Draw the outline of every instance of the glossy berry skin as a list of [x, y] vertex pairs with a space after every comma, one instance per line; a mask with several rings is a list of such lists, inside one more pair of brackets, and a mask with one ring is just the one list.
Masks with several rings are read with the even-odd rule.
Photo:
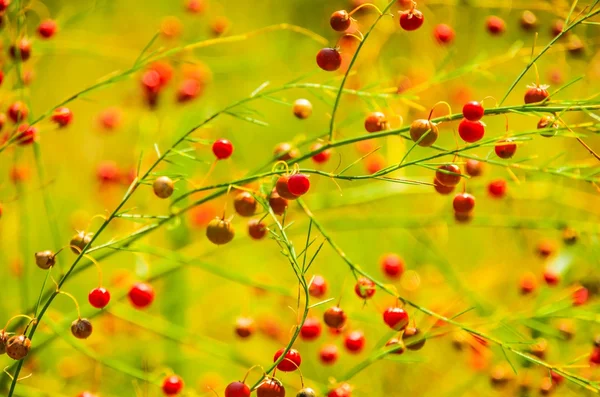
[[[428, 147], [434, 144], [437, 139], [439, 135], [439, 131], [437, 126], [429, 120], [423, 119], [417, 119], [411, 124], [410, 129], [410, 133], [411, 139], [415, 142], [419, 142], [418, 145], [424, 147]], [[422, 139], [420, 138], [424, 135], [426, 136]]]
[[446, 186], [442, 184], [435, 178], [434, 178], [433, 182], [434, 188], [436, 192], [443, 195], [447, 195], [451, 193], [455, 190], [455, 186]]
[[[284, 359], [277, 365], [277, 369], [284, 372], [290, 372], [294, 371], [300, 367], [301, 363], [301, 357], [299, 352], [294, 349], [290, 349], [286, 354]], [[274, 358], [274, 362], [278, 360], [282, 355], [285, 349], [286, 348], [282, 348], [275, 353]]]
[[70, 109], [69, 109], [65, 107], [62, 107], [55, 109], [51, 118], [53, 122], [54, 122], [60, 126], [58, 127], [65, 127], [71, 123], [73, 119], [73, 114]]
[[376, 292], [375, 283], [371, 280], [365, 277], [359, 277], [355, 286], [354, 290], [357, 296], [364, 299], [368, 299], [372, 297]]
[[288, 205], [288, 201], [284, 198], [279, 195], [275, 189], [271, 194], [269, 198], [269, 204], [271, 208], [276, 215], [283, 215]]
[[333, 48], [323, 48], [317, 53], [316, 60], [317, 64], [322, 70], [327, 71], [333, 71], [337, 70], [341, 67], [342, 59], [341, 55], [337, 49]]
[[458, 213], [468, 213], [474, 209], [475, 203], [475, 198], [471, 194], [465, 193], [460, 193], [455, 196], [453, 200], [453, 206], [454, 210]]
[[238, 382], [233, 382], [229, 384], [225, 390], [225, 397], [251, 397], [251, 391], [249, 387], [245, 383], [237, 381]]
[[96, 308], [101, 309], [107, 306], [110, 301], [111, 296], [109, 291], [104, 288], [100, 287], [98, 288], [92, 289], [88, 295], [88, 300], [91, 306]]
[[339, 355], [337, 346], [335, 345], [325, 345], [320, 349], [319, 353], [319, 357], [322, 363], [326, 365], [330, 365], [336, 362], [337, 360]]
[[542, 101], [549, 97], [549, 93], [547, 90], [548, 86], [529, 86], [524, 96], [524, 100], [525, 104], [537, 103]]
[[56, 256], [54, 252], [49, 250], [44, 251], [35, 252], [35, 257], [36, 265], [40, 268], [44, 270], [51, 268], [55, 264], [56, 260]]
[[289, 177], [287, 184], [289, 192], [298, 197], [299, 197], [307, 193], [310, 187], [310, 182], [308, 176], [304, 174], [298, 173], [299, 174], [294, 174]]
[[351, 397], [352, 395], [352, 391], [351, 386], [345, 383], [340, 386], [332, 390], [328, 393], [327, 397]]
[[[318, 164], [322, 164], [327, 162], [331, 156], [331, 151], [330, 149], [326, 149], [315, 155], [311, 157], [313, 161]], [[321, 149], [323, 145], [319, 143], [314, 143], [310, 148], [311, 152]]]
[[212, 149], [213, 153], [218, 160], [223, 160], [229, 158], [232, 154], [234, 149], [232, 143], [225, 139], [219, 139], [213, 143]]
[[327, 291], [327, 283], [324, 277], [320, 275], [315, 275], [309, 288], [309, 294], [314, 297], [319, 298], [323, 296], [324, 296]]
[[470, 121], [477, 121], [482, 118], [484, 114], [484, 110], [483, 106], [480, 102], [474, 101], [466, 103], [463, 107], [462, 111], [464, 118]]
[[8, 107], [7, 113], [10, 119], [15, 123], [19, 123], [27, 118], [29, 112], [27, 106], [21, 101], [17, 101], [12, 104]]
[[536, 276], [532, 273], [528, 272], [530, 273], [526, 273], [521, 277], [520, 284], [520, 290], [521, 294], [525, 295], [529, 294], [533, 292], [537, 289], [537, 283]]
[[299, 99], [294, 102], [293, 108], [293, 112], [296, 117], [300, 119], [305, 119], [309, 117], [312, 113], [313, 108], [311, 102], [306, 99]]
[[439, 44], [448, 44], [452, 42], [455, 36], [455, 32], [454, 32], [453, 28], [446, 24], [437, 24], [434, 30], [434, 37]]
[[393, 349], [390, 353], [399, 355], [404, 353], [406, 349], [403, 342], [400, 339], [396, 338], [392, 338], [385, 344], [386, 348]]
[[320, 321], [316, 318], [312, 317], [308, 317], [305, 321], [300, 330], [300, 335], [303, 340], [308, 341], [312, 341], [316, 339], [321, 335], [322, 327]]
[[595, 347], [590, 356], [589, 360], [591, 364], [596, 365], [600, 365], [600, 347]]
[[287, 200], [295, 200], [299, 197], [292, 193], [289, 188], [289, 183], [290, 175], [282, 175], [276, 180], [275, 188], [279, 196], [280, 196]]
[[373, 112], [368, 115], [365, 120], [364, 125], [366, 131], [371, 133], [380, 131], [384, 130], [387, 126], [387, 120], [385, 114], [378, 112]]
[[351, 19], [347, 11], [343, 10], [340, 10], [333, 13], [330, 18], [330, 25], [335, 31], [342, 32], [346, 30], [350, 27], [351, 23]]
[[278, 380], [274, 378], [271, 378], [264, 381], [256, 390], [257, 397], [285, 397], [285, 389], [282, 383]]
[[72, 252], [78, 256], [82, 250], [89, 244], [91, 240], [91, 236], [82, 231], [74, 235], [71, 239], [69, 244]]
[[468, 159], [465, 166], [465, 170], [468, 175], [472, 177], [480, 176], [483, 172], [483, 163], [477, 160], [472, 159]]
[[573, 305], [575, 306], [579, 306], [583, 305], [588, 301], [589, 297], [589, 291], [587, 288], [580, 286], [573, 292], [572, 297]]
[[46, 39], [50, 38], [55, 34], [57, 29], [57, 25], [55, 21], [49, 19], [49, 20], [42, 21], [38, 27], [38, 33], [42, 38]]
[[5, 11], [7, 9], [11, 2], [11, 0], [0, 0], [0, 11]]
[[241, 338], [247, 338], [251, 336], [254, 332], [255, 328], [255, 324], [253, 318], [244, 317], [240, 317], [236, 319], [235, 329], [235, 333]]
[[402, 259], [398, 254], [390, 253], [383, 256], [380, 261], [382, 270], [383, 270], [384, 274], [390, 278], [394, 279], [398, 278], [403, 274], [405, 266]]
[[230, 221], [221, 218], [221, 217], [217, 217], [208, 223], [206, 231], [206, 235], [209, 241], [216, 245], [223, 245], [228, 243], [233, 240], [235, 235], [235, 231]]
[[514, 142], [513, 144], [511, 139], [506, 139], [501, 141], [496, 144], [494, 149], [497, 156], [503, 159], [507, 159], [511, 158], [516, 153], [517, 146]]
[[153, 183], [153, 190], [155, 195], [160, 198], [163, 199], [169, 198], [173, 193], [174, 191], [174, 183], [168, 176], [162, 176], [155, 179]]
[[183, 380], [179, 376], [175, 375], [171, 375], [164, 379], [162, 386], [163, 393], [167, 396], [171, 396], [176, 395], [180, 393], [184, 386]]
[[483, 137], [485, 132], [485, 128], [484, 124], [480, 121], [470, 121], [465, 118], [460, 122], [458, 127], [458, 131], [461, 138], [466, 142], [471, 143], [479, 141]]
[[6, 343], [6, 354], [14, 360], [20, 360], [26, 357], [29, 353], [31, 346], [31, 340], [24, 335], [16, 335], [8, 339]]
[[363, 332], [359, 331], [352, 331], [345, 337], [344, 344], [347, 350], [351, 353], [359, 353], [364, 348], [365, 344], [365, 338]]
[[135, 308], [142, 309], [146, 308], [151, 305], [155, 297], [155, 292], [151, 285], [144, 283], [135, 283], [131, 288], [128, 294], [128, 297], [130, 301]]
[[326, 310], [324, 314], [324, 321], [327, 326], [331, 328], [338, 329], [342, 328], [345, 324], [347, 319], [347, 314], [341, 309], [337, 305]]
[[491, 182], [490, 182], [488, 186], [488, 192], [492, 197], [497, 198], [501, 198], [505, 196], [507, 187], [507, 184], [505, 180], [496, 180]]
[[402, 339], [407, 349], [415, 351], [423, 348], [425, 344], [426, 339], [422, 337], [421, 331], [415, 327], [407, 326], [403, 332]]
[[421, 27], [424, 21], [424, 15], [419, 10], [415, 9], [408, 10], [399, 12], [399, 21], [400, 25], [404, 30], [408, 31], [412, 31], [416, 30]]
[[435, 177], [436, 180], [443, 185], [451, 187], [456, 186], [461, 180], [461, 173], [460, 169], [457, 165], [453, 164], [441, 165], [436, 172]]
[[299, 391], [296, 395], [296, 397], [317, 397], [317, 395], [315, 391], [313, 389], [309, 388], [304, 388], [300, 390]]
[[408, 314], [404, 309], [395, 307], [389, 307], [384, 311], [383, 316], [384, 321], [392, 330], [400, 331], [406, 328], [409, 322], [409, 318]]
[[74, 321], [71, 325], [71, 331], [74, 336], [79, 339], [87, 339], [92, 333], [93, 327], [90, 321], [86, 319], [81, 318]]
[[496, 16], [491, 16], [487, 18], [486, 22], [486, 26], [489, 33], [493, 35], [498, 35], [503, 34], [506, 28], [504, 20]]
[[264, 238], [267, 232], [267, 225], [263, 222], [259, 222], [259, 220], [250, 220], [248, 223], [248, 232], [252, 239], [257, 240]]

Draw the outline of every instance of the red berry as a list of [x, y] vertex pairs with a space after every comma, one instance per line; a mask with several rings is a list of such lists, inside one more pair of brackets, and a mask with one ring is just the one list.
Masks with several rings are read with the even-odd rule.
[[392, 338], [387, 342], [385, 346], [389, 348], [395, 348], [389, 353], [398, 354], [402, 354], [405, 352], [406, 348], [403, 342], [397, 338]]
[[472, 159], [468, 159], [466, 163], [465, 169], [467, 174], [472, 177], [480, 176], [482, 174], [483, 170], [483, 163], [477, 160]]
[[18, 123], [26, 119], [28, 115], [28, 109], [26, 105], [21, 101], [17, 101], [10, 105], [7, 111], [9, 117], [14, 123]]
[[318, 297], [317, 298], [321, 297], [326, 294], [327, 289], [327, 285], [326, 281], [324, 277], [320, 275], [315, 275], [309, 288], [309, 294], [314, 297]]
[[383, 256], [380, 261], [383, 272], [390, 278], [399, 278], [403, 274], [405, 266], [402, 259], [398, 254], [390, 253]]
[[592, 352], [589, 360], [591, 364], [596, 365], [600, 365], [600, 347], [596, 347]]
[[424, 21], [424, 15], [419, 10], [415, 9], [408, 10], [399, 12], [400, 16], [399, 21], [400, 25], [404, 30], [409, 31], [413, 31], [421, 27]]
[[[294, 349], [290, 349], [286, 354], [284, 359], [277, 365], [277, 369], [284, 372], [290, 372], [294, 371], [300, 367], [301, 363], [301, 357], [298, 351]], [[280, 356], [281, 357], [285, 350], [285, 348], [282, 348], [275, 353], [274, 358], [274, 362], [278, 360]]]
[[588, 300], [589, 296], [589, 292], [587, 288], [580, 286], [573, 293], [572, 297], [574, 306], [579, 306], [585, 304]]
[[536, 103], [540, 102], [544, 100], [549, 97], [549, 93], [547, 90], [548, 86], [544, 85], [540, 86], [529, 86], [525, 94], [524, 99], [525, 104]]
[[496, 144], [494, 149], [497, 156], [503, 159], [507, 159], [512, 158], [516, 151], [517, 145], [510, 139], [506, 139], [500, 141]]
[[[312, 160], [316, 163], [320, 164], [324, 163], [328, 161], [331, 155], [331, 150], [329, 149], [325, 149], [327, 150], [324, 150], [319, 153], [312, 156]], [[310, 148], [311, 151], [315, 151], [320, 149], [324, 146], [323, 145], [319, 143], [314, 143]]]
[[142, 81], [141, 79], [142, 86], [146, 92], [151, 93], [158, 93], [161, 87], [161, 83], [160, 76], [157, 71], [151, 70], [147, 70], [142, 76]]
[[300, 330], [300, 336], [305, 340], [310, 341], [314, 340], [320, 336], [322, 330], [322, 326], [320, 322], [317, 318], [312, 317], [308, 317], [305, 321]]
[[460, 169], [457, 165], [453, 164], [449, 164], [445, 165], [439, 166], [436, 172], [435, 179], [440, 183], [445, 186], [456, 186], [461, 180], [461, 173]]
[[563, 32], [564, 28], [564, 21], [560, 19], [557, 19], [552, 23], [550, 31], [552, 36], [554, 37], [557, 36]]
[[474, 209], [475, 203], [475, 198], [471, 194], [465, 193], [460, 193], [455, 196], [453, 200], [453, 206], [454, 210], [458, 213], [468, 213]]
[[219, 139], [213, 143], [212, 149], [213, 153], [218, 160], [228, 159], [233, 153], [233, 146], [231, 142], [225, 139]]
[[267, 227], [265, 223], [258, 220], [250, 220], [248, 223], [248, 230], [249, 234], [253, 239], [258, 240], [263, 239], [267, 232]]
[[545, 281], [548, 286], [554, 286], [558, 284], [560, 280], [560, 278], [559, 274], [555, 272], [556, 271], [550, 269], [546, 269], [543, 274], [543, 277]]
[[387, 128], [387, 120], [385, 114], [378, 112], [371, 112], [366, 118], [364, 124], [366, 131], [372, 133], [381, 131]]
[[288, 189], [293, 195], [297, 196], [301, 196], [308, 192], [310, 186], [310, 182], [308, 176], [304, 174], [299, 173], [294, 175], [290, 176], [287, 183]]
[[502, 34], [505, 30], [505, 24], [504, 20], [496, 16], [491, 16], [487, 18], [486, 23], [487, 29], [490, 34], [494, 35], [498, 35]]
[[162, 389], [165, 395], [170, 396], [179, 394], [183, 388], [184, 384], [182, 379], [176, 375], [171, 375], [164, 379]]
[[5, 11], [7, 9], [11, 2], [11, 0], [0, 0], [0, 11]]
[[282, 383], [278, 380], [274, 378], [270, 378], [262, 382], [260, 386], [256, 390], [257, 397], [285, 397], [285, 389]]
[[53, 122], [57, 123], [60, 127], [64, 127], [71, 123], [73, 118], [73, 114], [70, 109], [69, 109], [65, 107], [60, 107], [56, 109], [55, 109], [51, 118]]
[[383, 316], [384, 322], [391, 328], [397, 331], [401, 331], [408, 325], [409, 321], [409, 317], [407, 313], [404, 309], [395, 307], [389, 307], [384, 311]]
[[151, 285], [144, 283], [135, 283], [131, 288], [128, 295], [130, 301], [135, 307], [140, 309], [148, 307], [154, 301], [155, 293]]
[[31, 41], [25, 37], [20, 39], [16, 45], [11, 45], [9, 49], [9, 53], [14, 60], [17, 56], [17, 47], [18, 45], [21, 61], [25, 61], [29, 59], [31, 54]]
[[111, 297], [109, 291], [104, 288], [100, 287], [91, 290], [88, 296], [88, 301], [93, 307], [101, 309], [108, 305]]
[[40, 23], [38, 30], [39, 35], [43, 38], [50, 38], [55, 34], [57, 29], [57, 25], [55, 21], [50, 19], [49, 19]]
[[83, 392], [82, 392], [76, 397], [95, 397], [97, 396], [91, 393], [92, 392], [85, 391]]
[[350, 386], [346, 383], [345, 383], [340, 386], [332, 390], [328, 393], [327, 397], [351, 397], [352, 395], [352, 390]]
[[536, 250], [539, 256], [543, 258], [547, 258], [551, 256], [556, 250], [555, 244], [551, 241], [544, 240], [544, 241], [539, 242], [536, 248]]
[[376, 290], [375, 287], [375, 283], [371, 280], [365, 277], [359, 277], [355, 286], [354, 291], [360, 298], [367, 299], [371, 298], [375, 294]]
[[335, 329], [339, 329], [343, 327], [347, 319], [347, 316], [343, 310], [337, 306], [335, 306], [326, 310], [324, 314], [324, 322], [327, 326]]
[[480, 140], [484, 136], [485, 130], [485, 125], [480, 121], [471, 121], [464, 118], [460, 123], [458, 127], [458, 131], [460, 136], [465, 142], [472, 143]]
[[342, 32], [346, 30], [350, 27], [351, 23], [351, 19], [347, 11], [343, 10], [340, 10], [333, 13], [330, 18], [330, 25], [335, 31]]
[[328, 365], [332, 364], [337, 360], [338, 356], [338, 349], [336, 345], [325, 345], [320, 349], [319, 353], [319, 357], [322, 363]]
[[364, 348], [365, 344], [365, 339], [364, 335], [362, 331], [351, 331], [346, 337], [344, 341], [345, 346], [349, 352], [354, 353], [358, 353]]
[[340, 68], [342, 61], [341, 55], [337, 49], [333, 48], [324, 48], [319, 51], [316, 57], [317, 64], [322, 70], [327, 71], [334, 71]]
[[491, 196], [495, 198], [502, 198], [506, 194], [507, 184], [505, 180], [496, 180], [491, 182], [490, 182], [488, 186], [488, 191], [490, 195]]
[[455, 190], [455, 186], [446, 186], [441, 183], [435, 178], [434, 179], [433, 183], [435, 191], [443, 195], [446, 195], [451, 193]]
[[274, 189], [271, 194], [269, 198], [269, 204], [271, 208], [276, 215], [283, 215], [288, 205], [288, 201], [284, 198], [279, 195], [275, 189]]
[[180, 85], [177, 92], [177, 101], [180, 103], [188, 102], [198, 97], [202, 92], [204, 87], [201, 82], [194, 78], [188, 78], [183, 81]]
[[438, 24], [434, 30], [434, 37], [438, 43], [443, 44], [448, 44], [453, 41], [455, 34], [453, 28], [448, 25], [444, 24]]
[[38, 131], [36, 127], [30, 127], [26, 124], [23, 124], [18, 127], [17, 143], [22, 146], [31, 144], [36, 141]]
[[463, 107], [462, 111], [464, 118], [470, 121], [477, 121], [482, 118], [484, 114], [484, 110], [483, 106], [480, 102], [474, 101], [466, 103]]
[[298, 196], [290, 192], [289, 186], [289, 182], [290, 176], [286, 175], [281, 175], [276, 182], [275, 188], [279, 196], [280, 196], [287, 200], [295, 200], [299, 197]]
[[243, 192], [238, 193], [234, 199], [234, 206], [235, 210], [240, 216], [245, 217], [249, 217], [253, 216], [257, 209], [258, 205], [257, 201], [251, 193], [246, 191], [241, 191]]
[[520, 281], [520, 289], [522, 294], [529, 294], [533, 292], [537, 287], [537, 281], [535, 275], [531, 273], [527, 273], [522, 276], [522, 277]]
[[98, 179], [101, 183], [115, 183], [119, 181], [120, 177], [120, 172], [116, 163], [112, 161], [105, 161], [98, 165], [96, 174]]
[[237, 381], [238, 382], [233, 382], [229, 384], [225, 390], [225, 397], [250, 397], [251, 391], [249, 387], [245, 383]]
[[[188, 12], [195, 13], [201, 13], [205, 10], [206, 4], [205, 6], [204, 0], [188, 0], [186, 8]], [[230, 396], [225, 396], [228, 397]]]

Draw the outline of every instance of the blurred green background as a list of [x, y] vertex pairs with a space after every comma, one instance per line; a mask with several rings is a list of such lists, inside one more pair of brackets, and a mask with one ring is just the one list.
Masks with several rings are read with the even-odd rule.
[[[387, 252], [399, 253], [410, 272], [392, 283], [402, 295], [449, 317], [473, 306], [460, 320], [505, 341], [528, 343], [541, 336], [550, 341], [546, 361], [565, 365], [590, 352], [592, 336], [598, 331], [598, 217], [600, 210], [596, 185], [544, 172], [517, 171], [515, 181], [504, 167], [486, 165], [484, 176], [468, 181], [469, 191], [479, 198], [474, 219], [467, 225], [455, 223], [449, 197], [437, 195], [430, 186], [411, 186], [370, 180], [349, 182], [314, 176], [306, 203], [350, 259], [383, 281], [378, 259]], [[237, 237], [227, 246], [215, 247], [206, 240], [204, 226], [226, 206], [232, 215], [231, 197], [220, 197], [101, 262], [105, 282], [114, 299], [102, 313], [88, 306], [87, 293], [99, 283], [93, 266], [71, 278], [63, 288], [78, 299], [84, 316], [94, 316], [94, 335], [81, 343], [71, 336], [67, 327], [76, 316], [72, 301], [59, 295], [38, 330], [33, 346], [48, 344], [27, 359], [21, 375], [34, 375], [18, 384], [16, 396], [76, 396], [85, 389], [102, 396], [161, 395], [159, 385], [167, 368], [182, 376], [187, 384], [183, 395], [210, 395], [209, 385], [221, 396], [228, 382], [240, 379], [253, 364], [270, 365], [275, 351], [286, 344], [296, 320], [297, 280], [273, 240], [253, 241], [246, 234], [246, 220], [234, 216]], [[30, 147], [17, 147], [0, 153], [0, 200], [3, 212], [0, 221], [0, 322], [34, 305], [46, 274], [34, 265], [33, 252], [65, 246], [76, 230], [94, 231], [102, 221], [91, 217], [112, 212], [126, 192], [128, 183], [102, 183], [96, 178], [100, 164], [113, 161], [124, 174], [135, 168], [143, 150], [142, 171], [154, 162], [154, 144], [164, 151], [183, 133], [218, 110], [249, 95], [266, 80], [273, 88], [300, 77], [306, 82], [339, 86], [342, 74], [319, 71], [314, 57], [324, 43], [296, 32], [281, 30], [179, 53], [167, 59], [175, 72], [154, 110], [147, 107], [140, 84], [142, 71], [69, 103], [75, 119], [68, 128], [58, 129], [47, 119], [39, 123], [42, 179]], [[565, 18], [571, 5], [562, 1], [431, 1], [418, 3], [426, 19], [422, 29], [409, 33], [399, 29], [397, 16], [382, 19], [360, 55], [347, 86], [377, 92], [411, 81], [404, 94], [413, 99], [378, 101], [343, 95], [337, 123], [337, 138], [363, 135], [363, 118], [369, 111], [382, 110], [408, 121], [425, 116], [437, 101], [448, 101], [456, 114], [467, 99], [501, 98], [528, 60], [535, 33], [520, 29], [520, 16], [526, 8], [538, 15], [538, 51], [552, 39], [549, 31], [556, 18]], [[210, 27], [222, 16], [231, 23], [223, 38], [286, 22], [308, 29], [335, 45], [339, 35], [329, 28], [329, 15], [335, 10], [353, 8], [345, 1], [300, 0], [251, 2], [207, 0], [202, 13], [188, 13], [184, 1], [22, 1], [27, 10], [24, 29], [33, 39], [32, 58], [21, 67], [34, 78], [20, 90], [11, 58], [2, 56], [5, 79], [0, 90], [1, 109], [25, 95], [36, 118], [60, 102], [114, 72], [128, 70], [168, 17], [180, 21], [181, 35], [169, 38], [160, 33], [148, 51], [171, 48], [216, 37]], [[518, 373], [506, 388], [493, 390], [489, 374], [498, 366], [512, 373], [500, 348], [468, 348], [460, 353], [451, 345], [457, 330], [449, 326], [446, 336], [429, 340], [423, 350], [375, 362], [350, 380], [356, 396], [456, 396], [519, 395], [519, 383], [528, 378], [534, 394], [548, 371], [510, 355]], [[196, 161], [176, 158], [181, 167], [163, 164], [157, 171], [186, 174], [186, 179], [177, 183], [177, 195], [199, 184], [232, 181], [268, 163], [276, 144], [319, 137], [327, 132], [334, 97], [327, 91], [299, 89], [277, 93], [276, 98], [289, 103], [302, 96], [314, 103], [313, 117], [298, 121], [287, 106], [262, 99], [251, 104], [267, 128], [224, 115], [192, 135], [201, 139], [227, 138], [236, 145], [232, 159], [220, 163], [204, 181], [213, 159], [208, 145], [196, 145]], [[342, 338], [325, 331], [317, 341], [295, 343], [303, 357], [302, 370], [306, 384], [324, 393], [332, 379], [340, 380], [393, 335], [382, 323], [380, 311], [395, 301], [380, 291], [366, 305], [354, 295], [352, 274], [334, 251], [325, 245], [309, 274], [322, 274], [329, 282], [328, 298], [340, 299], [350, 318], [349, 330], [362, 329], [367, 337], [366, 349], [356, 356], [344, 351]], [[560, 92], [555, 100], [587, 99], [599, 91], [598, 26], [584, 25], [574, 31], [586, 43], [583, 55], [571, 56], [562, 40], [537, 63], [541, 82], [551, 84], [551, 91], [581, 75], [584, 79]], [[579, 164], [594, 170], [596, 160], [572, 138], [536, 136], [520, 146], [514, 160], [538, 167]], [[542, 285], [534, 297], [521, 297], [518, 285], [524, 272], [540, 275], [547, 265], [559, 267], [563, 281], [553, 290]], [[133, 281], [154, 276], [155, 304], [144, 312], [135, 311], [122, 296]], [[141, 186], [127, 206], [135, 214], [168, 215], [169, 202], [156, 199], [149, 186]], [[211, 70], [200, 97], [182, 105], [174, 99], [187, 70]], [[586, 308], [563, 308], [555, 316], [532, 318], [542, 307], [569, 302], [573, 285], [583, 282], [593, 294]], [[374, 142], [387, 165], [399, 162], [411, 145], [394, 135]], [[362, 156], [354, 145], [337, 149], [329, 162], [320, 167], [307, 160], [303, 166], [333, 171], [341, 161], [341, 169]], [[116, 219], [103, 233], [98, 244], [127, 236], [147, 223]], [[287, 231], [297, 247], [303, 247], [309, 220], [293, 205], [286, 222], [295, 221]], [[246, 341], [236, 337], [233, 326], [238, 316], [254, 317], [259, 331]], [[457, 31], [451, 46], [439, 46], [431, 34], [437, 23], [448, 23]], [[43, 41], [34, 36], [40, 19], [55, 18], [60, 29], [54, 39]], [[339, 362], [326, 368], [318, 360], [318, 349], [328, 342], [340, 347]], [[507, 179], [509, 195], [500, 201], [489, 198], [485, 189], [490, 179]], [[511, 113], [508, 123], [510, 132], [534, 130], [538, 119]], [[485, 31], [485, 18], [493, 14], [506, 19], [506, 34], [494, 38]], [[117, 108], [123, 119], [113, 131], [102, 129], [98, 120], [103, 110]], [[393, 175], [431, 183], [433, 171], [416, 165]], [[531, 69], [505, 102], [520, 105], [526, 84], [536, 81]], [[505, 117], [485, 118], [487, 136], [505, 135]], [[1, 37], [6, 50], [18, 34], [13, 9]], [[456, 122], [442, 125], [439, 144], [451, 149]], [[569, 225], [581, 234], [576, 246], [563, 246], [561, 229]], [[538, 242], [551, 241], [558, 251], [548, 260], [535, 254]], [[289, 396], [301, 387], [298, 374], [281, 374]], [[565, 319], [576, 328], [575, 339], [565, 342], [557, 328]], [[436, 320], [410, 309], [409, 313], [422, 328], [429, 329]], [[356, 15], [363, 33], [377, 16], [372, 10]], [[72, 253], [61, 253], [54, 278], [73, 261]], [[584, 394], [581, 388], [566, 384], [554, 393], [566, 396]], [[570, 124], [591, 120], [590, 116], [575, 112], [564, 117]], [[600, 381], [598, 369], [578, 368], [578, 375]], [[416, 148], [408, 159], [425, 158], [432, 149]], [[365, 175], [365, 161], [360, 161], [348, 174]], [[44, 205], [43, 192], [50, 198], [56, 214], [49, 215]], [[588, 131], [587, 144], [599, 149], [600, 141]], [[468, 152], [486, 158], [491, 146]], [[0, 389], [3, 393], [10, 379], [2, 374]], [[316, 307], [310, 314], [320, 317], [325, 306]], [[13, 363], [3, 354], [0, 367]], [[24, 176], [14, 181], [15, 166]], [[400, 118], [392, 119], [392, 128], [400, 127]]]

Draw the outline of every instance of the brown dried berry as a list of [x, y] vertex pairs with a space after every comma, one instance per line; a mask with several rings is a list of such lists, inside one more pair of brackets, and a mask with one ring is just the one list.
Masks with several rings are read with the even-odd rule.
[[578, 239], [579, 236], [577, 231], [571, 228], [568, 227], [563, 230], [563, 242], [567, 245], [572, 245], [576, 243]]
[[91, 240], [91, 236], [83, 231], [81, 231], [72, 237], [71, 242], [70, 240], [71, 251], [76, 254], [79, 255], [82, 250], [89, 244]]
[[78, 319], [72, 322], [71, 331], [74, 336], [79, 339], [87, 339], [92, 333], [93, 327], [90, 321], [86, 319]]
[[258, 240], [263, 239], [267, 232], [267, 228], [266, 224], [257, 220], [250, 220], [248, 224], [248, 230], [249, 234], [253, 239]]
[[26, 357], [30, 351], [31, 343], [30, 339], [23, 335], [18, 335], [10, 338], [6, 344], [6, 352], [9, 357], [15, 360], [20, 360]]
[[417, 145], [424, 147], [428, 147], [434, 144], [438, 137], [439, 133], [437, 126], [429, 120], [422, 119], [418, 119], [413, 122], [410, 127], [410, 135], [412, 140], [416, 142], [424, 136], [424, 138]]
[[299, 151], [290, 144], [286, 142], [284, 142], [277, 145], [274, 150], [274, 154], [277, 160], [288, 161], [299, 157], [300, 155]]
[[233, 227], [229, 221], [221, 218], [217, 217], [208, 224], [206, 234], [207, 238], [213, 243], [217, 245], [221, 245], [229, 243], [234, 237], [235, 233]]
[[45, 270], [50, 268], [55, 265], [56, 258], [54, 252], [49, 250], [45, 250], [47, 251], [43, 251], [35, 253], [35, 255], [36, 265], [40, 268]]
[[402, 338], [408, 350], [420, 350], [425, 344], [426, 340], [418, 328], [409, 326], [405, 328]]
[[264, 381], [256, 390], [257, 397], [285, 397], [285, 389], [283, 385], [280, 381], [275, 378], [271, 378]]
[[276, 190], [273, 190], [269, 199], [269, 204], [273, 211], [276, 215], [283, 215], [288, 205], [288, 201], [284, 198], [279, 195]]
[[296, 117], [300, 119], [305, 119], [311, 116], [313, 108], [311, 102], [306, 99], [299, 99], [294, 102], [293, 108], [293, 112]]
[[248, 217], [253, 216], [257, 209], [257, 202], [252, 194], [244, 191], [239, 193], [234, 200], [234, 208], [238, 214], [244, 217]]
[[160, 198], [164, 199], [168, 198], [173, 194], [174, 190], [174, 183], [169, 177], [165, 176], [160, 177], [156, 178], [153, 184], [153, 190], [155, 195]]

